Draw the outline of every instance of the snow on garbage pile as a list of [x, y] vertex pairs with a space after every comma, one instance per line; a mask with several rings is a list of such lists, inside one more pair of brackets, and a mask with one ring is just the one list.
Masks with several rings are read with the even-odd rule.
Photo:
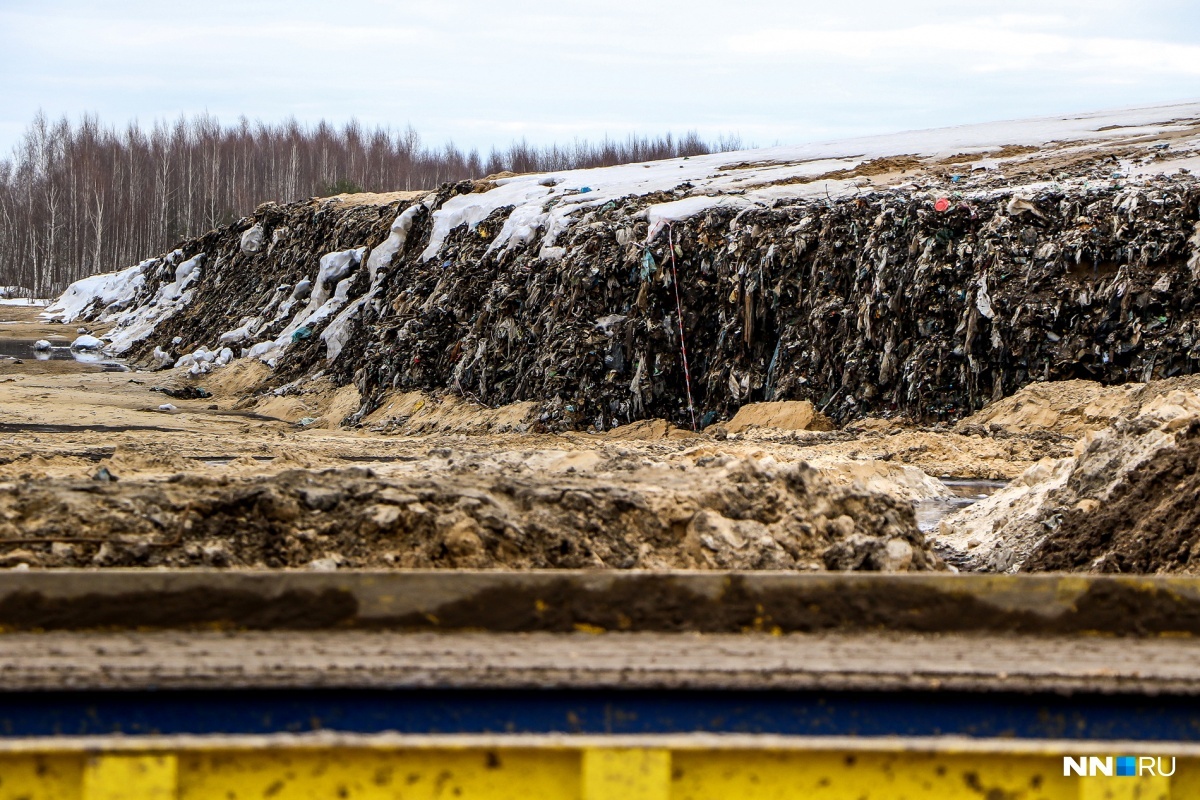
[[[781, 198], [816, 197], [855, 186], [848, 175], [845, 179], [813, 180], [840, 171], [850, 172], [871, 160], [900, 156], [956, 156], [964, 153], [981, 155], [1008, 147], [1035, 147], [1051, 143], [1152, 136], [1176, 129], [1200, 116], [1200, 102], [959, 126], [793, 146], [778, 147], [591, 169], [510, 177], [497, 180], [497, 189], [454, 197], [434, 212], [433, 232], [421, 259], [434, 259], [450, 231], [464, 223], [472, 230], [500, 207], [515, 207], [489, 249], [494, 250], [532, 241], [538, 228], [544, 229], [542, 256], [549, 256], [570, 215], [628, 196], [669, 191], [686, 184], [692, 197], [672, 203], [673, 208], [649, 211], [652, 221], [687, 218], [720, 204], [764, 205]], [[1143, 175], [1153, 168], [1143, 167]]]
[[[246, 353], [274, 366], [281, 354], [292, 343], [311, 337], [313, 329], [338, 313], [347, 302], [350, 289], [356, 277], [352, 274], [363, 261], [367, 248], [362, 247], [354, 249], [334, 252], [322, 256], [316, 278], [306, 307], [294, 316], [275, 340], [257, 344]], [[291, 302], [283, 307], [277, 320], [288, 312], [292, 306]]]
[[403, 250], [414, 221], [422, 206], [418, 204], [405, 209], [393, 222], [386, 240], [372, 249], [366, 261], [370, 286], [366, 294], [341, 310], [320, 335], [326, 346], [326, 359], [331, 362], [339, 356], [351, 334], [353, 321], [363, 307], [375, 300], [380, 290], [382, 281], [386, 276], [386, 270], [398, 252]]
[[144, 270], [159, 259], [148, 259], [138, 264], [120, 271], [95, 275], [72, 283], [59, 298], [43, 312], [43, 317], [71, 324], [89, 310], [97, 306], [102, 314], [111, 308], [122, 309], [132, 300], [145, 283]]
[[[1198, 249], [1194, 177], [1162, 174], [1200, 143], [1185, 136], [1200, 115], [1199, 103], [977, 126], [446, 185], [422, 198], [407, 196], [376, 205], [323, 200], [260, 207], [254, 215], [186, 243], [180, 252], [120, 273], [81, 281], [59, 303], [59, 316], [113, 322], [114, 344], [147, 363], [216, 364], [223, 349], [268, 362], [282, 385], [322, 370], [359, 388], [365, 417], [393, 390], [456, 391], [492, 406], [533, 400], [545, 427], [607, 428], [649, 416], [684, 423], [688, 407], [677, 315], [682, 311], [698, 423], [726, 419], [747, 401], [809, 400], [839, 422], [867, 414], [907, 414], [952, 421], [1035, 380], [1087, 373], [1108, 384], [1178, 371], [1193, 337], [1190, 320], [1171, 305], [1188, 278], [1175, 269]], [[1161, 171], [1133, 181], [1113, 167], [1112, 156]], [[203, 268], [181, 277], [175, 268], [204, 254]], [[1084, 342], [1103, 342], [1098, 352], [1087, 352]], [[199, 347], [217, 356], [196, 359]]]
[[[122, 271], [93, 276], [73, 283], [56, 302], [42, 313], [45, 318], [69, 323], [85, 317], [90, 320], [114, 324], [107, 335], [112, 353], [122, 353], [152, 333], [159, 323], [188, 305], [194, 293], [188, 288], [200, 277], [204, 256], [203, 252], [180, 262], [182, 251], [176, 251], [162, 258], [149, 259]], [[166, 267], [175, 279], [160, 286], [151, 298], [140, 297], [147, 286], [147, 273], [153, 269]]]

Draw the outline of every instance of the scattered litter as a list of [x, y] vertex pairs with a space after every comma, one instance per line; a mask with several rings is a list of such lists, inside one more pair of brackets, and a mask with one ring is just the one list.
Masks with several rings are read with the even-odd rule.
[[170, 397], [177, 399], [191, 400], [196, 399], [203, 399], [212, 397], [212, 393], [203, 387], [193, 386], [187, 386], [180, 388], [160, 386], [151, 387], [151, 391], [165, 394]]
[[92, 475], [92, 480], [102, 482], [116, 482], [119, 478], [106, 467], [101, 467]]

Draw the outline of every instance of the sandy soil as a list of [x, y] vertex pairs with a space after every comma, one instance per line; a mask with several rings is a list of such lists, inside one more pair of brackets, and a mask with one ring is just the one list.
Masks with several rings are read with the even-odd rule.
[[[816, 428], [830, 428], [825, 420], [793, 408], [747, 411], [739, 424], [695, 433], [652, 419], [600, 435], [520, 433], [528, 408], [488, 409], [457, 398], [399, 394], [354, 430], [338, 425], [360, 402], [352, 387], [338, 389], [320, 379], [280, 395], [254, 395], [268, 368], [245, 360], [195, 380], [177, 372], [107, 372], [90, 363], [0, 360], [0, 539], [0, 563], [9, 567], [134, 565], [365, 566], [823, 568], [828, 564], [895, 569], [937, 566], [907, 516], [913, 502], [946, 494], [936, 476], [1003, 478], [1015, 476], [1042, 457], [1069, 450], [1070, 441], [1030, 434], [920, 429], [885, 420], [868, 420], [842, 430], [790, 430], [814, 419]], [[36, 310], [5, 307], [0, 315], [0, 338], [23, 340], [76, 335], [37, 319]], [[859, 545], [830, 554], [833, 544], [853, 537]], [[232, 529], [257, 532], [250, 540], [221, 532]], [[196, 394], [201, 387], [208, 396], [187, 400], [164, 392]], [[889, 557], [881, 547], [897, 539]]]

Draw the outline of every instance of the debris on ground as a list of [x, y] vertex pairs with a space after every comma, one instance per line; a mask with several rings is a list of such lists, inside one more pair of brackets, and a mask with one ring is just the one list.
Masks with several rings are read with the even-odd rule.
[[157, 386], [151, 388], [151, 391], [161, 393], [175, 399], [182, 399], [187, 400], [211, 398], [213, 394], [205, 388], [197, 386], [186, 385], [181, 387]]
[[1079, 571], [1140, 574], [1181, 573], [1200, 574], [1200, 424], [1194, 421], [1178, 437], [1177, 446], [1162, 450], [1125, 474], [1103, 502], [1082, 501], [1063, 514], [1058, 526], [1027, 559], [1022, 569], [1029, 571]]
[[[1085, 516], [1103, 508], [1110, 518], [1128, 491], [1129, 476], [1146, 465], [1172, 462], [1179, 442], [1200, 417], [1200, 392], [1176, 389], [1157, 396], [1141, 407], [1137, 416], [1119, 419], [1104, 430], [1087, 433], [1074, 444], [1074, 455], [1059, 459], [1046, 458], [991, 496], [941, 521], [935, 540], [948, 561], [961, 568], [997, 572], [1063, 567], [1064, 560], [1047, 554], [1071, 548], [1072, 534], [1062, 541], [1064, 520], [1073, 519], [1071, 530], [1080, 530]], [[1147, 466], [1141, 475], [1154, 471], [1154, 466]], [[1114, 528], [1109, 534], [1116, 535], [1122, 531]]]

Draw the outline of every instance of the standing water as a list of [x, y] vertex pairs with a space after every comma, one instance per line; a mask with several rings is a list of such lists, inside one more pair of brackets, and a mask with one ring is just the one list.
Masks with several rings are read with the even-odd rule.
[[915, 511], [919, 529], [926, 533], [935, 530], [942, 519], [947, 516], [993, 494], [1007, 485], [1007, 481], [1000, 480], [950, 479], [942, 479], [942, 483], [951, 491], [953, 497], [922, 501], [915, 504]]
[[106, 371], [128, 371], [128, 368], [116, 360], [98, 351], [73, 350], [65, 343], [53, 343], [49, 350], [35, 350], [35, 339], [14, 339], [0, 338], [0, 359], [13, 359], [47, 361], [52, 360], [69, 361], [98, 365]]

